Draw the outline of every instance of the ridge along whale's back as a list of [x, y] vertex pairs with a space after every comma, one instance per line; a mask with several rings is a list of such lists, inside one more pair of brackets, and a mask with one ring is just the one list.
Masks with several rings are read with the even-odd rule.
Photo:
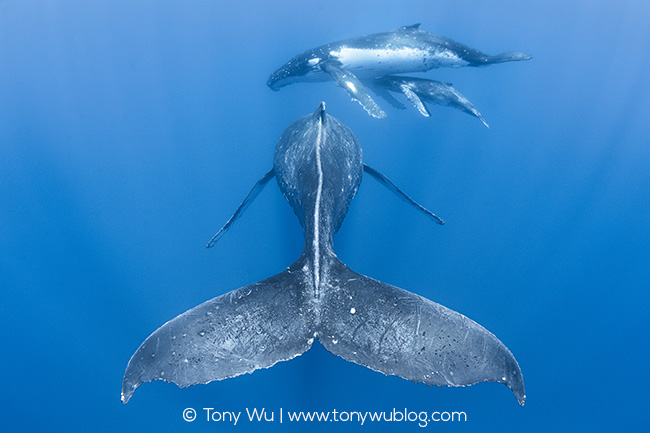
[[277, 143], [274, 156], [274, 168], [280, 190], [293, 209], [303, 227], [307, 230], [311, 228], [311, 218], [317, 210], [322, 216], [321, 223], [326, 221], [331, 237], [340, 227], [351, 202], [357, 191], [363, 174], [362, 150], [352, 131], [340, 121], [325, 112], [325, 105], [323, 101], [314, 113], [302, 117], [286, 128]]

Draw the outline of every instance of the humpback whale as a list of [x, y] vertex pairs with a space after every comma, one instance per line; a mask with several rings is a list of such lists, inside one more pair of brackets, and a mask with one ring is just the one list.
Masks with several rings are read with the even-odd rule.
[[395, 101], [393, 97], [386, 93], [383, 93], [376, 87], [379, 86], [384, 89], [403, 94], [423, 116], [429, 117], [430, 113], [424, 101], [456, 108], [477, 118], [487, 127], [490, 128], [488, 124], [472, 103], [452, 86], [451, 83], [447, 83], [431, 80], [412, 77], [398, 76], [393, 76], [390, 75], [377, 78], [373, 81], [374, 88], [377, 93], [399, 108], [405, 108], [399, 102]]
[[296, 82], [318, 82], [333, 79], [338, 85], [348, 92], [352, 99], [359, 102], [370, 115], [379, 118], [386, 117], [386, 113], [377, 105], [364, 86], [374, 79], [388, 75], [429, 71], [436, 68], [445, 67], [482, 66], [504, 62], [529, 60], [531, 56], [518, 52], [507, 52], [492, 56], [448, 38], [424, 31], [419, 29], [420, 24], [402, 27], [386, 32], [362, 36], [331, 43], [309, 50], [292, 58], [269, 77], [267, 84], [273, 91]]
[[148, 337], [130, 359], [123, 378], [122, 401], [127, 403], [136, 389], [144, 382], [159, 380], [175, 383], [181, 387], [225, 379], [271, 366], [303, 354], [318, 339], [324, 348], [333, 354], [376, 371], [429, 385], [448, 386], [464, 386], [486, 381], [502, 383], [510, 388], [521, 405], [525, 402], [524, 382], [518, 363], [505, 345], [486, 329], [463, 315], [420, 296], [354, 272], [338, 259], [333, 249], [333, 237], [340, 227], [365, 173], [370, 175], [435, 222], [444, 224], [440, 218], [414, 201], [381, 173], [363, 163], [361, 148], [352, 131], [340, 121], [325, 113], [325, 106], [322, 102], [315, 112], [299, 119], [286, 128], [276, 145], [272, 169], [258, 181], [230, 219], [210, 242], [209, 247], [226, 231], [270, 180], [275, 177], [282, 193], [294, 211], [304, 231], [304, 248], [298, 260], [281, 273], [217, 297], [189, 310], [166, 323]]

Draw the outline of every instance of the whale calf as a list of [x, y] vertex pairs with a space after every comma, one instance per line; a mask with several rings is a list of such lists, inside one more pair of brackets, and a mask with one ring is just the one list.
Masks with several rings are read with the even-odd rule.
[[415, 202], [383, 175], [363, 163], [361, 148], [352, 131], [340, 121], [325, 113], [325, 106], [322, 102], [314, 113], [300, 118], [285, 129], [275, 148], [273, 168], [259, 180], [227, 223], [210, 242], [209, 247], [226, 231], [268, 182], [275, 177], [282, 193], [293, 209], [304, 231], [304, 248], [298, 260], [281, 273], [217, 297], [181, 314], [163, 325], [145, 340], [130, 359], [123, 378], [122, 401], [126, 404], [141, 383], [156, 380], [172, 382], [182, 387], [224, 379], [266, 368], [303, 354], [318, 339], [324, 348], [333, 354], [376, 371], [429, 385], [448, 386], [464, 386], [486, 381], [503, 383], [510, 388], [521, 405], [525, 403], [525, 388], [519, 365], [508, 348], [491, 333], [469, 318], [420, 296], [354, 272], [338, 259], [333, 249], [333, 237], [340, 227], [365, 172], [370, 175], [435, 222], [444, 224], [440, 218]]
[[266, 83], [273, 91], [296, 82], [315, 82], [333, 80], [363, 106], [370, 115], [379, 118], [386, 117], [386, 113], [380, 108], [367, 91], [365, 85], [374, 79], [388, 75], [419, 72], [423, 72], [442, 67], [484, 66], [496, 63], [529, 60], [531, 56], [518, 52], [507, 52], [492, 56], [448, 38], [424, 31], [419, 29], [420, 24], [402, 27], [386, 32], [356, 37], [324, 45], [295, 56], [272, 74]]
[[[479, 119], [485, 126], [489, 128], [488, 124], [471, 102], [459, 92], [449, 83], [412, 77], [387, 75], [373, 80], [374, 90], [394, 105], [396, 105], [393, 98], [380, 90], [379, 87], [395, 92], [403, 94], [423, 116], [429, 117], [430, 113], [424, 101], [440, 105], [445, 105], [458, 109]], [[398, 108], [405, 108], [398, 101]]]

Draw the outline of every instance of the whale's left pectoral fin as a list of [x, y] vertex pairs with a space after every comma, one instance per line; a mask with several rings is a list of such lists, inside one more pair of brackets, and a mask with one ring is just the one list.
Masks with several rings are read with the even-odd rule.
[[275, 171], [272, 169], [264, 175], [251, 189], [240, 205], [226, 223], [210, 240], [205, 246], [210, 249], [242, 214], [250, 204], [264, 188], [269, 181], [275, 176]]
[[390, 92], [385, 88], [371, 82], [369, 86], [373, 91], [373, 92], [384, 99], [388, 102], [394, 107], [398, 109], [403, 110], [407, 107], [389, 93]]
[[442, 219], [418, 203], [410, 197], [382, 173], [363, 163], [363, 170], [370, 175], [401, 199], [438, 224], [443, 225], [446, 223]]
[[296, 263], [284, 272], [210, 300], [180, 315], [163, 325], [144, 341], [129, 361], [123, 380], [122, 391], [122, 401], [126, 404], [136, 389], [144, 382], [159, 380], [176, 383], [181, 388], [200, 383], [207, 383], [252, 372], [261, 368], [268, 368], [280, 361], [289, 360], [307, 351], [313, 343], [312, 310], [305, 299], [304, 277], [300, 271], [302, 264]]
[[446, 307], [404, 290], [372, 279], [351, 271], [341, 262], [330, 271], [336, 276], [337, 286], [325, 291], [318, 341], [330, 352], [342, 358], [388, 375], [395, 375], [411, 381], [440, 386], [464, 386], [482, 382], [494, 382], [503, 383], [511, 389], [520, 405], [525, 404], [525, 390], [522, 373], [516, 360], [508, 348], [490, 332], [472, 320]]
[[424, 103], [416, 93], [406, 84], [401, 84], [400, 89], [406, 97], [420, 113], [422, 115], [425, 117], [430, 117], [430, 113], [428, 109]]
[[377, 105], [359, 79], [351, 72], [343, 68], [339, 62], [330, 60], [320, 63], [321, 69], [332, 77], [337, 84], [349, 93], [353, 100], [358, 101], [371, 116], [378, 118], [382, 118], [386, 117], [386, 113]]

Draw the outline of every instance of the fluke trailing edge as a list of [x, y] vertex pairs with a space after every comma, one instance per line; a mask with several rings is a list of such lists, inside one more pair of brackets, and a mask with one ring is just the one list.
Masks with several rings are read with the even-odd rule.
[[509, 349], [491, 333], [467, 317], [415, 294], [372, 279], [352, 271], [336, 257], [332, 245], [333, 236], [340, 227], [365, 171], [437, 223], [443, 224], [441, 219], [416, 203], [379, 172], [363, 164], [361, 148], [351, 130], [338, 120], [325, 113], [325, 106], [322, 102], [315, 112], [296, 121], [284, 131], [276, 146], [273, 167], [253, 188], [232, 217], [208, 245], [212, 245], [228, 228], [267, 183], [275, 176], [282, 193], [292, 207], [304, 230], [304, 249], [299, 259], [283, 272], [208, 301], [180, 315], [163, 325], [144, 341], [129, 361], [122, 384], [122, 401], [128, 402], [136, 388], [144, 382], [159, 380], [173, 382], [182, 387], [229, 378], [292, 359], [308, 350], [316, 338], [330, 353], [380, 372], [431, 385], [462, 386], [486, 381], [503, 383], [510, 388], [522, 406], [526, 400], [521, 370]]
[[[439, 104], [453, 106], [473, 115], [486, 123], [467, 99], [447, 84], [429, 80], [401, 77], [402, 85], [395, 86], [395, 76], [390, 80], [374, 80], [391, 75], [427, 71], [441, 67], [483, 66], [503, 62], [528, 60], [532, 57], [518, 52], [509, 52], [491, 56], [448, 38], [418, 29], [420, 24], [402, 27], [386, 32], [356, 37], [324, 45], [295, 56], [271, 75], [266, 83], [273, 91], [296, 82], [315, 82], [333, 80], [363, 106], [370, 115], [379, 118], [387, 117], [385, 113], [376, 103], [365, 88], [368, 87], [400, 108], [405, 108], [387, 93], [386, 89], [403, 93], [424, 116], [429, 115], [420, 98]], [[441, 92], [443, 84], [452, 90]], [[409, 87], [416, 86], [420, 91], [414, 91]], [[430, 81], [432, 85], [424, 85], [424, 81]], [[463, 101], [459, 105], [458, 96]]]

